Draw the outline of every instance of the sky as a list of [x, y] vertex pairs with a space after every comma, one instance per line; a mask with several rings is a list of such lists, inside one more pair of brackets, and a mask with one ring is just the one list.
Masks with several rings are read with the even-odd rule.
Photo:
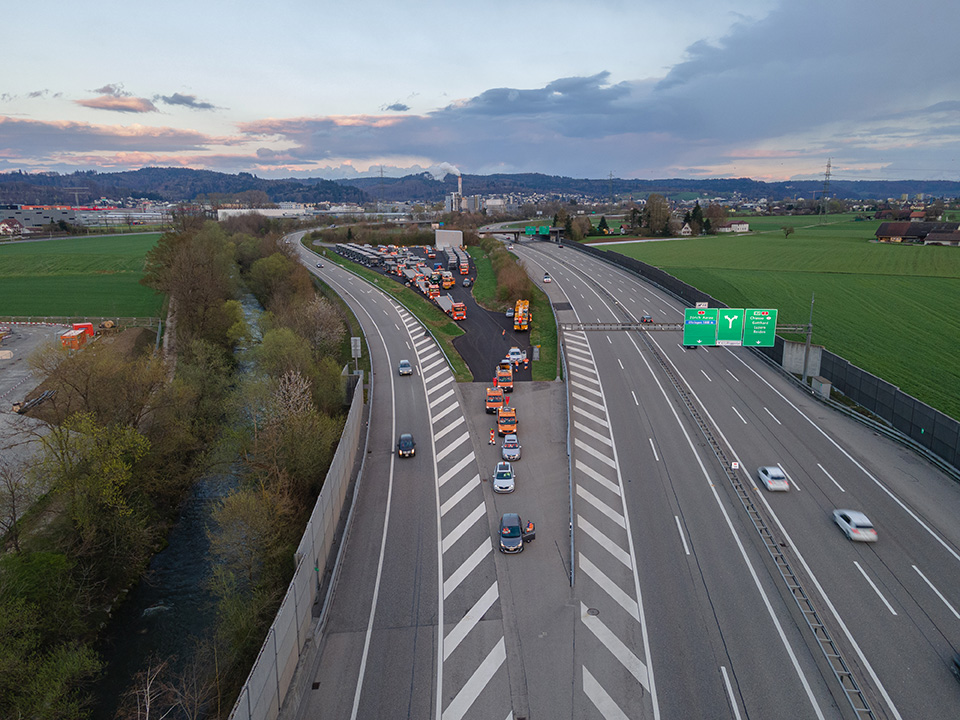
[[147, 3], [40, 0], [36, 3], [5, 3], [0, 76], [0, 172], [124, 171], [145, 167], [185, 167], [268, 177], [350, 178], [364, 175], [538, 173], [579, 178], [753, 178], [759, 180], [822, 179], [829, 160], [835, 180], [960, 179], [960, 4], [954, 0], [803, 0], [682, 0], [518, 0], [475, 3], [302, 0], [276, 0], [272, 3], [166, 0]]

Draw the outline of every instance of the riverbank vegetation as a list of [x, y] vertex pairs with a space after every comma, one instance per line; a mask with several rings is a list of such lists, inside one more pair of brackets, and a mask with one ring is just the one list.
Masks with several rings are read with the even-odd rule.
[[[90, 714], [91, 684], [109, 659], [97, 655], [97, 637], [112, 611], [160, 548], [190, 487], [221, 458], [232, 457], [241, 482], [217, 509], [211, 537], [215, 569], [208, 583], [217, 603], [217, 625], [206, 638], [197, 638], [194, 657], [149, 659], [118, 710], [117, 717], [141, 717], [145, 701], [158, 717], [172, 711], [183, 717], [225, 717], [258, 649], [293, 570], [293, 553], [341, 432], [344, 394], [340, 371], [345, 330], [341, 309], [315, 293], [310, 276], [281, 241], [281, 224], [256, 216], [233, 223], [189, 222], [161, 236], [148, 254], [143, 283], [170, 302], [166, 354], [157, 352], [153, 337], [141, 329], [102, 336], [73, 354], [51, 345], [32, 359], [36, 372], [45, 379], [36, 392], [52, 393], [5, 443], [35, 447], [30, 465], [0, 464], [0, 515], [3, 544], [0, 575], [0, 717], [83, 719]], [[256, 329], [248, 327], [237, 294], [246, 285], [266, 308]], [[254, 335], [253, 365], [238, 363], [234, 349]]]

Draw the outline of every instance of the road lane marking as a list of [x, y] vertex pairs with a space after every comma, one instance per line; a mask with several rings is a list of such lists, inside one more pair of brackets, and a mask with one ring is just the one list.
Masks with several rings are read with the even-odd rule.
[[440, 440], [445, 435], [455, 429], [461, 424], [465, 422], [463, 415], [459, 416], [453, 421], [445, 426], [441, 431], [437, 432], [434, 436], [435, 441]]
[[586, 534], [597, 542], [599, 546], [608, 552], [629, 569], [631, 566], [629, 555], [607, 536], [590, 523], [578, 513], [578, 526]]
[[606, 720], [629, 720], [628, 716], [624, 713], [610, 696], [587, 670], [586, 666], [582, 666], [583, 678], [583, 691]]
[[623, 371], [625, 369], [622, 362], [618, 357], [617, 359], [619, 366], [620, 364], [621, 371]]
[[436, 407], [438, 405], [448, 398], [455, 394], [453, 389], [449, 389], [449, 390], [432, 401], [428, 401], [428, 405], [432, 408]]
[[632, 391], [631, 389], [631, 394], [633, 398], [636, 405], [639, 406], [639, 402], [636, 395], [635, 391]]
[[428, 390], [428, 394], [434, 392], [438, 389], [453, 382], [453, 376], [448, 373], [447, 372], [446, 368], [442, 368], [429, 377], [424, 376], [424, 383], [431, 383], [439, 376], [446, 374], [445, 379], [435, 385]]
[[479, 564], [484, 558], [492, 552], [491, 539], [485, 538], [479, 547], [454, 572], [443, 584], [443, 596], [445, 600]]
[[598, 387], [591, 387], [579, 381], [586, 379], [588, 383], [592, 381], [586, 378], [578, 377], [578, 380], [571, 379], [570, 382], [571, 385], [580, 389], [586, 392], [589, 392], [595, 395], [599, 395], [599, 391]]
[[738, 705], [737, 706], [736, 698], [725, 667], [721, 666], [720, 668], [727, 694], [729, 702], [734, 711], [736, 720], [741, 720], [741, 717]]
[[636, 620], [639, 622], [639, 614], [637, 602], [610, 579], [582, 553], [578, 553], [580, 569]]
[[840, 490], [841, 492], [845, 492], [845, 490], [830, 474], [820, 463], [817, 463], [818, 466], [827, 476]]
[[466, 483], [453, 495], [441, 505], [440, 510], [441, 516], [445, 515], [448, 511], [454, 507], [467, 495], [476, 487], [480, 484], [480, 476], [476, 475]]
[[486, 510], [484, 502], [481, 500], [481, 504], [453, 529], [442, 541], [442, 552], [445, 552], [485, 515]]
[[685, 537], [679, 517], [676, 514], [675, 517], [676, 523], [679, 535], [680, 535], [685, 552], [685, 554], [689, 556], [691, 554]]
[[603, 435], [593, 430], [579, 421], [580, 420], [574, 420], [574, 427], [589, 436], [599, 441], [608, 446], [612, 446], [612, 442], [608, 435]]
[[445, 472], [442, 476], [438, 478], [438, 487], [442, 487], [447, 481], [470, 463], [475, 460], [475, 455], [473, 451], [470, 451], [467, 456], [458, 461], [454, 466]]
[[442, 713], [442, 720], [461, 720], [483, 690], [506, 659], [505, 644], [504, 637], [498, 643], [473, 674], [457, 695]]
[[897, 613], [860, 565], [858, 561], [853, 561], [858, 570], [874, 591], [882, 601], [892, 615], [896, 616]]
[[476, 625], [499, 597], [496, 579], [489, 589], [484, 593], [444, 639], [444, 660], [446, 661], [455, 649]]
[[577, 487], [577, 494], [618, 525], [625, 530], [625, 523], [622, 515], [618, 513], [600, 500], [594, 495], [578, 484]]
[[712, 382], [712, 380], [702, 368], [700, 371], [709, 382]]
[[434, 426], [437, 422], [448, 414], [454, 411], [459, 409], [459, 404], [455, 403], [449, 406], [432, 417], [433, 422]]
[[941, 600], [954, 615], [958, 619], [960, 619], [960, 614], [947, 600], [942, 594], [922, 572], [918, 569], [916, 565], [912, 565], [913, 568], [928, 585], [937, 595]]
[[608, 422], [604, 419], [596, 415], [590, 413], [581, 408], [575, 408], [576, 412], [578, 416], [596, 423], [605, 428], [609, 428]]
[[740, 382], [738, 378], [728, 369], [726, 371], [735, 381]]
[[731, 406], [732, 410], [734, 411], [744, 424], [747, 424], [747, 422], [743, 417], [737, 410], [735, 406]]
[[435, 367], [444, 363], [444, 359], [441, 358], [428, 365], [424, 364], [431, 358], [423, 358], [421, 361], [421, 367], [423, 372], [426, 373], [431, 370]]
[[659, 457], [655, 446], [652, 437], [648, 439], [655, 458], [655, 461], [659, 462]]
[[438, 463], [448, 455], [459, 447], [464, 441], [468, 440], [469, 436], [469, 432], [465, 432], [454, 441], [448, 443], [446, 447], [436, 455], [436, 460]]
[[596, 482], [604, 487], [618, 496], [621, 494], [619, 486], [600, 474], [584, 463], [578, 458], [575, 462], [576, 468], [592, 479]]
[[648, 676], [646, 666], [597, 616], [589, 615], [587, 606], [581, 602], [581, 619], [583, 623], [635, 678], [645, 690], [649, 691]]
[[603, 453], [593, 448], [585, 443], [579, 438], [575, 438], [574, 441], [575, 446], [581, 449], [612, 468], [616, 468], [616, 462]]
[[775, 420], [778, 424], [778, 425], [782, 425], [782, 424], [773, 414], [768, 408], [764, 407], [763, 409], [767, 412], [768, 415]]
[[586, 397], [575, 392], [572, 392], [572, 396], [574, 399], [586, 404], [594, 408], [605, 412], [605, 407], [600, 403], [598, 403]]

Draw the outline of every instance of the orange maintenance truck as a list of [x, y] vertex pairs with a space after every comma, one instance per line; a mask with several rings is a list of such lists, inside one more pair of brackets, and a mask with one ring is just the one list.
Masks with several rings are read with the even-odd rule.
[[496, 386], [504, 391], [508, 393], [513, 391], [513, 374], [508, 364], [506, 368], [502, 367], [498, 367], [496, 371]]
[[508, 406], [504, 406], [499, 409], [497, 413], [497, 423], [499, 435], [503, 436], [509, 434], [516, 434], [517, 430], [517, 417], [515, 408]]
[[504, 394], [502, 389], [498, 387], [494, 388], [487, 388], [486, 392], [485, 409], [488, 414], [496, 413], [504, 405]]

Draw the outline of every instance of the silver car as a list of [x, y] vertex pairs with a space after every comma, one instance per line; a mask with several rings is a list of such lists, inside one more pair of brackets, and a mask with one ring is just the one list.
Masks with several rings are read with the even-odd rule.
[[521, 457], [521, 448], [516, 434], [507, 434], [504, 438], [502, 446], [502, 459], [506, 461], [518, 461]]
[[878, 538], [877, 531], [864, 513], [855, 510], [835, 509], [833, 513], [833, 520], [850, 540], [864, 542], [876, 542]]
[[763, 466], [758, 469], [758, 478], [768, 491], [787, 491], [790, 489], [789, 482], [785, 474], [779, 466]]
[[510, 462], [501, 462], [497, 464], [493, 477], [493, 491], [496, 493], [512, 493], [515, 489], [515, 475]]
[[413, 371], [411, 363], [407, 359], [403, 359], [399, 361], [398, 368], [398, 374], [401, 376], [412, 375]]

